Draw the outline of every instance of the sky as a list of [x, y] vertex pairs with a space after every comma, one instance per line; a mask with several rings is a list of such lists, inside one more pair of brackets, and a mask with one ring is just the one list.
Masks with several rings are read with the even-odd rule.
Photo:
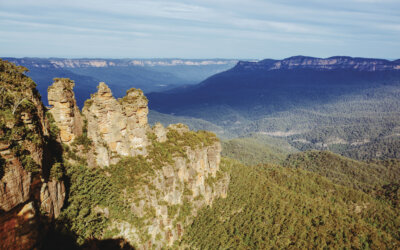
[[165, 1], [149, 0], [143, 1], [125, 0], [0, 0], [0, 57], [47, 57], [88, 58], [218, 58], [257, 59], [270, 58], [279, 59], [297, 55], [324, 57], [339, 55], [393, 59], [400, 59], [400, 0], [185, 0]]

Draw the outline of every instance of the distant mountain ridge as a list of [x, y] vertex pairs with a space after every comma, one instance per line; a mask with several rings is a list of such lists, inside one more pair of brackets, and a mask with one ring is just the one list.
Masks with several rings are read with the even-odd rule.
[[77, 59], [55, 58], [17, 58], [5, 57], [3, 59], [16, 64], [24, 66], [29, 69], [28, 75], [38, 84], [38, 89], [44, 99], [44, 103], [47, 103], [47, 88], [52, 82], [54, 78], [69, 78], [75, 80], [77, 93], [77, 103], [82, 108], [84, 100], [90, 98], [90, 93], [94, 93], [99, 82], [104, 81], [109, 85], [116, 97], [120, 97], [124, 96], [126, 90], [133, 87], [142, 89], [145, 93], [166, 90], [184, 85], [196, 84], [210, 76], [231, 68], [236, 64], [237, 60], [231, 59], [107, 59], [99, 58], [91, 59], [85, 58]]
[[[399, 60], [393, 61], [378, 59], [343, 57], [317, 58], [296, 56], [280, 60], [267, 59], [257, 62], [239, 62], [232, 69], [213, 75], [199, 84], [163, 92], [148, 94], [150, 109], [163, 113], [196, 118], [205, 120], [225, 129], [230, 135], [245, 136], [250, 133], [257, 133], [286, 138], [292, 145], [301, 150], [310, 149], [330, 149], [340, 153], [353, 152], [348, 155], [360, 159], [372, 157], [383, 158], [400, 154], [394, 145], [399, 145], [400, 117], [400, 67]], [[370, 149], [379, 147], [378, 153]], [[362, 151], [358, 150], [365, 145]]]
[[391, 61], [383, 59], [363, 58], [356, 58], [345, 56], [337, 56], [326, 58], [319, 58], [303, 56], [295, 56], [280, 60], [267, 59], [256, 62], [239, 61], [237, 65], [232, 70], [236, 71], [257, 70], [277, 70], [310, 69], [331, 70], [342, 69], [364, 71], [375, 71], [396, 70], [400, 70], [400, 60]]
[[[190, 115], [194, 113], [184, 107], [188, 106], [191, 110], [196, 104], [208, 109], [210, 105], [226, 105], [237, 110], [241, 110], [241, 115], [252, 117], [251, 113], [258, 109], [256, 116], [260, 113], [279, 111], [283, 111], [300, 104], [309, 105], [319, 100], [327, 101], [342, 95], [379, 85], [400, 84], [400, 64], [395, 62], [381, 59], [374, 59], [343, 57], [331, 57], [326, 59], [300, 56], [296, 56], [280, 60], [267, 59], [257, 62], [247, 62], [241, 61], [231, 69], [212, 76], [197, 85], [190, 86], [184, 89], [169, 90], [168, 92], [152, 93], [148, 95], [150, 100], [150, 107], [160, 112]], [[199, 115], [197, 118], [206, 118]], [[254, 106], [259, 107], [254, 110]]]
[[56, 68], [78, 68], [93, 67], [97, 68], [114, 67], [144, 66], [176, 66], [180, 65], [193, 66], [216, 65], [223, 65], [235, 63], [237, 62], [237, 60], [231, 59], [162, 59], [108, 59], [96, 58], [92, 59], [80, 58], [76, 59], [58, 58], [33, 58], [29, 57], [19, 58], [5, 57], [2, 59], [18, 64], [24, 64], [29, 65], [34, 67], [47, 68], [53, 67]]

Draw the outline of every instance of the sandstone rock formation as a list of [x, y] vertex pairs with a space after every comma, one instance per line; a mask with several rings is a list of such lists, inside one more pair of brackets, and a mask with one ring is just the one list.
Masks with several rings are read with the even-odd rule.
[[113, 97], [110, 88], [104, 83], [100, 83], [98, 87], [98, 92], [92, 95], [91, 99], [87, 100], [83, 109], [83, 113], [87, 121], [88, 138], [92, 140], [93, 142], [97, 165], [103, 167], [119, 161], [118, 155], [123, 156], [145, 155], [147, 146], [149, 142], [146, 134], [149, 128], [147, 121], [148, 108], [146, 98], [141, 90], [132, 89], [128, 90], [126, 96], [118, 100]]
[[[73, 171], [75, 167], [83, 169], [77, 176], [80, 181], [91, 180], [81, 189], [74, 188], [76, 192], [83, 192], [81, 197], [74, 197], [72, 191], [69, 195], [70, 202], [86, 200], [85, 207], [72, 206], [73, 214], [62, 213], [85, 233], [87, 227], [94, 225], [100, 239], [123, 238], [139, 249], [160, 248], [170, 246], [179, 241], [185, 228], [189, 225], [199, 209], [212, 203], [217, 197], [226, 197], [229, 180], [229, 175], [220, 169], [220, 159], [221, 145], [215, 135], [206, 131], [192, 132], [186, 125], [177, 124], [164, 128], [160, 123], [151, 128], [147, 121], [148, 107], [146, 98], [141, 90], [129, 89], [125, 97], [116, 100], [105, 83], [100, 83], [97, 91], [85, 104], [82, 117], [77, 107], [73, 91], [74, 83], [68, 79], [56, 79], [54, 83], [48, 90], [52, 116], [46, 116], [44, 107], [32, 81], [20, 72], [14, 80], [20, 78], [20, 82], [7, 85], [10, 95], [2, 98], [0, 103], [6, 103], [5, 112], [0, 113], [0, 249], [28, 249], [41, 247], [41, 243], [48, 224], [53, 219], [59, 217], [66, 195], [66, 188], [62, 180], [65, 173], [62, 169], [63, 163]], [[91, 187], [99, 182], [100, 192], [92, 192]], [[83, 220], [89, 219], [89, 224], [78, 224]], [[96, 169], [84, 168], [85, 164]], [[102, 200], [103, 195], [107, 195], [108, 199]], [[9, 69], [0, 74], [9, 73]], [[51, 117], [55, 122], [50, 124]], [[68, 144], [61, 147], [62, 143]]]
[[52, 107], [50, 111], [56, 121], [57, 125], [60, 130], [60, 138], [63, 143], [70, 144], [74, 139], [82, 134], [83, 120], [76, 102], [73, 90], [74, 82], [68, 79], [64, 78], [56, 78], [54, 83], [48, 89], [48, 99], [49, 103]]
[[0, 249], [29, 249], [40, 246], [40, 242], [45, 232], [45, 224], [50, 220], [58, 216], [63, 205], [65, 196], [64, 182], [51, 178], [50, 173], [51, 164], [54, 160], [51, 154], [54, 149], [50, 148], [50, 137], [49, 122], [45, 115], [45, 110], [38, 93], [33, 82], [23, 74], [25, 69], [0, 60], [0, 85], [3, 91], [1, 95], [0, 132]]
[[[109, 230], [117, 230], [119, 233], [114, 237], [122, 237], [141, 249], [160, 249], [166, 246], [170, 246], [179, 241], [185, 229], [192, 221], [198, 210], [207, 205], [211, 206], [215, 199], [221, 197], [226, 198], [229, 181], [229, 175], [220, 170], [220, 160], [221, 144], [217, 141], [211, 145], [203, 147], [195, 148], [186, 147], [185, 152], [185, 157], [175, 157], [173, 164], [164, 166], [154, 174], [149, 185], [142, 186], [134, 195], [130, 200], [131, 212], [144, 221], [140, 228], [125, 221], [117, 220], [112, 220], [112, 224]], [[176, 126], [171, 126], [166, 131], [170, 131], [175, 130]], [[188, 128], [185, 127], [179, 131], [183, 131]], [[143, 239], [143, 235], [148, 237]]]
[[[214, 199], [226, 196], [230, 175], [220, 170], [220, 160], [221, 145], [215, 135], [207, 132], [192, 132], [186, 125], [180, 124], [169, 125], [167, 129], [159, 123], [152, 128], [148, 125], [147, 118], [148, 111], [147, 100], [142, 91], [135, 89], [128, 90], [126, 96], [118, 100], [113, 97], [110, 88], [104, 83], [100, 83], [97, 92], [86, 101], [82, 112], [87, 124], [87, 136], [91, 143], [91, 149], [88, 154], [87, 162], [90, 167], [101, 167], [106, 174], [100, 178], [108, 178], [116, 183], [109, 183], [117, 186], [118, 193], [112, 195], [122, 198], [124, 205], [112, 204], [105, 205], [95, 204], [90, 209], [96, 214], [103, 214], [110, 223], [104, 230], [103, 235], [108, 235], [114, 238], [123, 238], [136, 247], [143, 249], [165, 247], [179, 241], [185, 227], [189, 225], [199, 209], [207, 205], [211, 205]], [[131, 179], [125, 180], [121, 172], [130, 177], [129, 170], [137, 168], [131, 165], [137, 165], [143, 168], [152, 168], [145, 170], [135, 170]], [[56, 124], [60, 123], [59, 116], [55, 116]], [[121, 159], [129, 159], [127, 163], [120, 163]], [[119, 186], [118, 183], [126, 181], [127, 185]], [[76, 150], [76, 145], [72, 144], [72, 150]], [[125, 217], [121, 215], [121, 210], [125, 211]]]
[[153, 131], [157, 138], [157, 141], [160, 142], [165, 142], [167, 139], [167, 131], [161, 123], [156, 123], [153, 128]]

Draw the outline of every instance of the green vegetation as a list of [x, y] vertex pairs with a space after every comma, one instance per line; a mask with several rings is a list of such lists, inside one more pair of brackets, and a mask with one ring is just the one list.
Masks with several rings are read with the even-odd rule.
[[[398, 88], [382, 87], [384, 97], [391, 97], [382, 102], [382, 95], [366, 91], [358, 95], [356, 100], [345, 96], [317, 107], [311, 105], [273, 113], [254, 121], [250, 117], [258, 112], [268, 111], [271, 107], [264, 106], [258, 111], [254, 110], [247, 116], [229, 110], [221, 117], [219, 108], [210, 114], [223, 121], [216, 126], [194, 118], [193, 123], [201, 122], [203, 126], [210, 126], [226, 136], [246, 132], [246, 137], [223, 141], [223, 155], [234, 159], [223, 158], [218, 175], [205, 179], [206, 184], [212, 188], [229, 173], [230, 183], [227, 197], [217, 199], [211, 207], [203, 208], [190, 226], [186, 226], [181, 246], [202, 249], [238, 249], [297, 248], [400, 249], [400, 161], [389, 157], [399, 157], [399, 137]], [[157, 212], [148, 200], [163, 195], [163, 190], [156, 189], [154, 178], [163, 177], [156, 172], [168, 165], [174, 167], [176, 156], [188, 160], [187, 151], [214, 145], [218, 140], [214, 133], [205, 131], [191, 132], [182, 123], [168, 129], [166, 142], [158, 142], [155, 133], [148, 134], [151, 144], [146, 150], [147, 156], [121, 157], [119, 162], [103, 169], [88, 169], [86, 155], [91, 150], [92, 142], [87, 135], [86, 120], [82, 135], [76, 138], [71, 145], [58, 149], [59, 131], [51, 114], [38, 110], [37, 100], [39, 96], [32, 81], [24, 75], [25, 69], [0, 60], [0, 144], [10, 148], [26, 170], [36, 173], [42, 171], [45, 179], [65, 180], [68, 192], [66, 204], [59, 218], [60, 226], [74, 234], [78, 243], [82, 244], [89, 239], [104, 239], [116, 237], [121, 233], [118, 223], [128, 222], [138, 230], [139, 242], [147, 242], [150, 238], [147, 229], [154, 221]], [[180, 226], [191, 221], [194, 207], [203, 196], [192, 197], [195, 193], [182, 182], [182, 204], [173, 205], [163, 200], [157, 200], [158, 206], [166, 206], [168, 216], [174, 226]], [[44, 161], [48, 166], [40, 168], [31, 152], [36, 149], [47, 149]], [[309, 151], [298, 153], [296, 149], [329, 149], [353, 158], [348, 158], [326, 151]], [[4, 176], [7, 162], [0, 155], [0, 179]], [[48, 119], [51, 134], [47, 137], [40, 128]], [[124, 102], [134, 102], [138, 96], [120, 98]], [[275, 131], [281, 138], [267, 136], [265, 131]], [[221, 132], [221, 127], [228, 127], [229, 133]], [[364, 163], [353, 159], [370, 159]], [[164, 235], [158, 234], [157, 239], [162, 240]], [[72, 161], [67, 164], [62, 157]], [[247, 134], [250, 130], [260, 133]], [[85, 103], [87, 107], [91, 105], [90, 100]], [[137, 90], [129, 89], [127, 94]], [[201, 113], [208, 110], [197, 110]], [[70, 79], [54, 79], [65, 81]]]
[[40, 127], [40, 114], [34, 103], [36, 99], [41, 99], [36, 89], [36, 85], [29, 77], [25, 76], [26, 68], [9, 63], [0, 59], [0, 143], [8, 146], [19, 159], [25, 169], [30, 172], [39, 172], [40, 168], [39, 164], [32, 158], [30, 151], [35, 148], [41, 148], [45, 143], [44, 137]]
[[[288, 141], [291, 145], [301, 151], [310, 150], [329, 150], [357, 160], [400, 158], [400, 101], [399, 72], [390, 73], [386, 72], [377, 73], [365, 72], [345, 72], [299, 71], [294, 70], [286, 72], [273, 71], [262, 74], [258, 71], [236, 72], [234, 69], [211, 78], [197, 88], [165, 93], [153, 93], [149, 95], [151, 108], [158, 111], [178, 115], [172, 116], [150, 111], [150, 121], [157, 119], [166, 123], [172, 123], [186, 118], [185, 123], [191, 123], [192, 128], [203, 126], [225, 139], [246, 136], [250, 133], [263, 133], [276, 136]], [[242, 159], [248, 158], [243, 154]], [[266, 77], [261, 81], [259, 77]], [[371, 73], [370, 78], [365, 76]]]
[[46, 116], [48, 120], [50, 128], [50, 137], [54, 139], [55, 141], [59, 136], [60, 130], [57, 126], [53, 116], [48, 110], [46, 113]]
[[87, 130], [87, 120], [84, 120], [83, 130], [81, 135], [75, 138], [73, 142], [71, 144], [72, 147], [76, 147], [78, 145], [82, 145], [84, 150], [83, 149], [83, 153], [88, 153], [92, 146], [92, 142], [93, 143], [89, 137], [88, 139]]
[[[120, 103], [137, 103], [135, 102], [139, 100], [139, 98], [146, 103], [148, 102], [148, 100], [145, 95], [144, 95], [142, 90], [133, 88], [130, 89], [126, 91], [126, 95], [122, 98], [118, 99]], [[131, 95], [129, 94], [134, 93]]]
[[378, 190], [378, 192], [377, 197], [383, 200], [386, 200], [390, 202], [392, 206], [398, 209], [400, 209], [400, 184], [398, 183], [389, 183], [391, 184], [384, 185], [383, 184], [382, 189]]
[[58, 220], [60, 227], [63, 227], [72, 232], [76, 235], [78, 244], [83, 244], [86, 240], [94, 238], [101, 239], [106, 239], [105, 236], [112, 238], [119, 231], [115, 228], [111, 228], [112, 221], [125, 221], [134, 225], [141, 232], [138, 234], [144, 238], [148, 237], [143, 228], [145, 219], [137, 217], [131, 210], [130, 204], [131, 194], [127, 193], [121, 183], [117, 183], [113, 177], [109, 177], [109, 173], [107, 170], [95, 169], [90, 169], [85, 166], [71, 165], [66, 166], [67, 174], [70, 184], [69, 193], [67, 202], [68, 206], [63, 210]]
[[221, 138], [228, 138], [234, 136], [223, 130], [223, 128], [212, 123], [204, 120], [198, 119], [191, 117], [178, 116], [163, 114], [153, 110], [149, 110], [148, 121], [149, 119], [149, 124], [153, 125], [158, 122], [162, 123], [166, 127], [171, 124], [182, 123], [187, 125], [190, 129], [194, 131], [201, 130], [212, 131], [217, 134]]
[[398, 150], [400, 147], [400, 136], [387, 136], [389, 137], [378, 138], [370, 142], [361, 145], [353, 146], [343, 146], [336, 149], [332, 149], [333, 151], [354, 159], [364, 160], [377, 159], [382, 159], [395, 158], [400, 159], [400, 151]]
[[210, 146], [218, 140], [214, 134], [205, 131], [193, 132], [192, 131], [181, 133], [173, 129], [169, 129], [167, 136], [167, 141], [161, 143], [156, 140], [156, 136], [150, 132], [147, 137], [153, 142], [148, 148], [148, 156], [146, 157], [140, 155], [135, 157], [124, 157], [116, 164], [110, 166], [106, 171], [111, 174], [112, 182], [120, 188], [126, 188], [130, 194], [141, 189], [137, 187], [140, 186], [149, 185], [152, 177], [154, 177], [155, 171], [166, 165], [173, 165], [175, 161], [173, 157], [180, 157], [187, 158], [185, 148], [188, 147], [194, 149], [203, 146]]
[[400, 185], [400, 160], [395, 159], [385, 160], [372, 160], [368, 162], [361, 162], [337, 155], [328, 151], [309, 151], [290, 155], [284, 163], [286, 167], [303, 169], [314, 172], [326, 177], [335, 183], [355, 189], [363, 191], [381, 200], [388, 202], [394, 207], [399, 207], [400, 193], [398, 188]]
[[153, 167], [159, 168], [167, 164], [173, 164], [174, 162], [173, 157], [182, 157], [186, 158], [186, 148], [197, 149], [204, 146], [210, 146], [217, 142], [218, 138], [213, 133], [206, 131], [201, 131], [195, 132], [191, 131], [183, 132], [179, 132], [174, 129], [169, 129], [167, 133], [167, 141], [163, 142], [157, 142], [155, 134], [149, 133], [147, 137], [151, 140], [151, 144], [148, 150], [148, 159], [150, 160]]
[[377, 189], [377, 187], [393, 182], [400, 182], [400, 166], [399, 161], [389, 161], [385, 163], [377, 161], [368, 163], [356, 161], [348, 158], [337, 155], [328, 151], [308, 151], [290, 155], [284, 163], [284, 166], [292, 168], [298, 168], [314, 172], [326, 177], [335, 183], [339, 184], [369, 193]]
[[[32, 173], [41, 173], [41, 177], [45, 179], [52, 178], [63, 179], [62, 158], [59, 143], [56, 141], [59, 135], [59, 131], [52, 116], [49, 112], [45, 112], [45, 108], [40, 101], [41, 97], [36, 89], [36, 85], [30, 78], [25, 75], [27, 69], [7, 62], [0, 59], [0, 144], [11, 150], [12, 155], [16, 156], [25, 170]], [[4, 173], [4, 166], [8, 163], [5, 161], [1, 163], [2, 172], [1, 177]], [[41, 153], [37, 154], [37, 152], [43, 152], [43, 160], [38, 157]], [[47, 127], [49, 124], [49, 135], [47, 135]]]
[[[53, 78], [53, 82], [59, 82], [68, 83], [64, 85], [68, 90], [72, 91], [73, 87], [75, 86], [75, 82], [69, 78]], [[48, 91], [46, 92], [48, 92], [53, 88], [55, 87], [52, 85], [48, 87]]]
[[109, 166], [106, 171], [111, 174], [111, 182], [121, 190], [123, 189], [127, 189], [127, 192], [131, 194], [137, 192], [139, 187], [144, 185], [149, 184], [150, 177], [154, 176], [154, 169], [151, 163], [143, 156], [140, 155], [135, 157], [124, 157], [116, 164]]
[[71, 184], [69, 188], [69, 193], [67, 202], [68, 206], [61, 213], [59, 220], [62, 224], [78, 236], [78, 243], [83, 244], [86, 239], [93, 238], [100, 238], [108, 222], [107, 218], [99, 212], [95, 210], [95, 206], [109, 206], [116, 209], [121, 207], [121, 203], [117, 194], [121, 192], [115, 189], [111, 182], [101, 174], [99, 170], [93, 170], [89, 169], [85, 166], [78, 166], [68, 165], [66, 168], [69, 179]]
[[277, 248], [352, 248], [392, 249], [400, 247], [400, 212], [362, 192], [350, 188], [335, 184], [320, 175], [303, 170], [286, 168], [271, 164], [254, 166], [246, 166], [232, 162], [231, 181], [226, 199], [218, 199], [212, 206], [201, 210], [191, 226], [185, 232], [182, 245], [188, 245], [192, 248], [209, 249], [267, 249], [273, 246]]
[[64, 178], [65, 170], [63, 164], [59, 162], [55, 162], [51, 168], [50, 173], [50, 177], [51, 179], [62, 180]]
[[267, 136], [260, 134], [252, 134], [247, 137], [242, 137], [230, 140], [222, 141], [222, 156], [238, 160], [244, 164], [249, 165], [253, 165], [261, 163], [279, 163], [286, 159], [287, 154], [298, 151], [284, 140]]
[[[212, 145], [217, 139], [214, 134], [203, 131], [197, 133], [191, 132], [180, 133], [173, 129], [169, 129], [167, 136], [167, 142], [157, 142], [155, 134], [147, 134], [152, 143], [148, 148], [148, 156], [124, 157], [117, 163], [103, 169], [88, 169], [83, 163], [79, 166], [73, 165], [66, 166], [67, 176], [71, 185], [67, 202], [68, 206], [63, 211], [60, 220], [67, 228], [78, 236], [77, 240], [79, 244], [83, 244], [87, 238], [96, 238], [113, 237], [118, 230], [111, 225], [124, 221], [129, 223], [138, 228], [142, 243], [149, 239], [145, 226], [152, 222], [155, 216], [154, 208], [149, 207], [144, 210], [144, 215], [139, 217], [132, 213], [131, 203], [138, 205], [141, 199], [146, 199], [140, 193], [147, 187], [151, 193], [156, 190], [151, 183], [157, 170], [166, 165], [173, 165], [175, 157], [186, 157], [185, 147], [194, 149], [206, 145]], [[176, 221], [184, 221], [191, 214], [192, 204], [185, 202], [181, 205], [168, 206], [168, 215]], [[64, 149], [69, 157], [77, 154], [72, 151], [79, 144], [75, 141], [71, 146]], [[186, 190], [185, 195], [189, 195], [190, 190]], [[53, 169], [58, 169], [62, 166], [58, 165]]]

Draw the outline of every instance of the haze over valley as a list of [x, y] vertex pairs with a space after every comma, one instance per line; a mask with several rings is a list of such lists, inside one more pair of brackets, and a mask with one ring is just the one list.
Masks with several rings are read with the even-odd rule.
[[107, 82], [117, 97], [122, 97], [127, 89], [133, 87], [142, 89], [146, 93], [157, 91], [163, 91], [181, 86], [194, 84], [203, 80], [212, 75], [228, 69], [234, 66], [238, 60], [214, 59], [204, 60], [198, 59], [194, 60], [186, 59], [73, 59], [51, 58], [4, 58], [4, 59], [22, 66], [29, 68], [28, 74], [34, 81], [38, 83], [38, 89], [44, 98], [43, 102], [47, 103], [47, 87], [51, 85], [53, 78], [60, 77], [72, 78], [80, 84], [76, 86], [77, 90], [77, 101], [79, 106], [83, 107], [83, 101], [90, 97], [90, 93], [95, 92], [98, 82], [103, 81]]

